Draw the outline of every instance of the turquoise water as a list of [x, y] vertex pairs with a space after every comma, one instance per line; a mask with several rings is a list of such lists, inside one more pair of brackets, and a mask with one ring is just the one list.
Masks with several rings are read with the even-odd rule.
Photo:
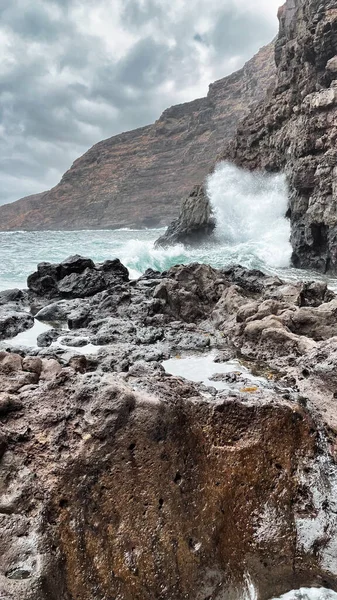
[[[217, 224], [215, 239], [210, 243], [191, 248], [178, 245], [165, 249], [153, 247], [156, 240], [164, 230], [75, 231], [31, 232], [0, 232], [0, 289], [26, 286], [27, 276], [35, 270], [38, 263], [43, 261], [58, 262], [73, 254], [79, 254], [92, 258], [96, 263], [108, 259], [118, 258], [129, 268], [131, 276], [135, 278], [149, 268], [163, 271], [176, 264], [200, 262], [219, 268], [237, 264], [250, 268], [257, 268], [269, 274], [278, 275], [286, 280], [311, 279], [322, 279], [321, 275], [306, 271], [298, 271], [291, 268], [290, 223], [285, 217], [288, 203], [288, 191], [284, 174], [270, 175], [243, 171], [228, 163], [220, 163], [207, 181], [207, 192], [213, 208]], [[329, 280], [331, 288], [337, 289], [337, 280]]]
[[[164, 230], [142, 230], [96, 231], [54, 232], [0, 232], [0, 290], [16, 287], [25, 288], [27, 276], [35, 270], [38, 263], [43, 261], [58, 262], [75, 253], [90, 257], [97, 262], [118, 257], [129, 269], [132, 277], [136, 277], [149, 268], [161, 271], [165, 270], [176, 264], [187, 264], [193, 262], [206, 263], [218, 268], [225, 267], [234, 264], [241, 264], [249, 268], [258, 268], [270, 274], [276, 274], [288, 280], [309, 279], [322, 279], [321, 275], [311, 272], [298, 270], [276, 265], [280, 249], [276, 245], [274, 255], [271, 251], [264, 257], [264, 244], [254, 240], [236, 243], [227, 243], [219, 238], [217, 242], [195, 248], [189, 248], [179, 245], [166, 249], [154, 249], [154, 243]], [[337, 289], [337, 281], [330, 280], [330, 287]]]

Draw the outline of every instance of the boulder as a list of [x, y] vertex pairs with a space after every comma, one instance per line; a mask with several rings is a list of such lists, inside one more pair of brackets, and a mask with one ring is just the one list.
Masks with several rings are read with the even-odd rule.
[[210, 202], [203, 186], [196, 186], [189, 196], [183, 203], [180, 212], [179, 217], [170, 224], [165, 234], [156, 241], [156, 246], [167, 246], [181, 243], [186, 244], [198, 244], [208, 240], [215, 228], [215, 220]]
[[10, 305], [5, 305], [0, 308], [0, 340], [8, 339], [14, 337], [18, 334], [32, 327], [34, 323], [34, 318], [28, 313], [21, 310], [16, 310], [15, 307], [11, 308]]
[[[68, 258], [59, 264], [41, 263], [37, 266], [37, 271], [29, 276], [27, 280], [31, 301], [38, 300], [49, 300], [53, 298], [63, 298], [72, 299], [89, 297], [118, 284], [129, 281], [129, 272], [121, 263], [119, 259], [105, 261], [104, 263], [95, 265], [91, 259], [76, 255]], [[54, 303], [51, 309], [38, 307], [38, 312], [42, 311], [40, 318], [47, 314], [47, 320], [53, 320], [53, 312], [57, 320], [65, 318], [63, 308], [67, 309], [64, 304]]]

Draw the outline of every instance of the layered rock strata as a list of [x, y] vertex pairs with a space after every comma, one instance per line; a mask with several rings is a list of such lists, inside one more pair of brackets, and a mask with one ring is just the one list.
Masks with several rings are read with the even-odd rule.
[[263, 49], [238, 72], [212, 84], [207, 97], [167, 109], [153, 125], [118, 135], [97, 144], [75, 162], [56, 187], [47, 192], [25, 198], [15, 203], [0, 207], [0, 230], [28, 230], [137, 227], [149, 227], [166, 225], [177, 216], [182, 199], [187, 197], [193, 187], [201, 182], [212, 166], [224, 143], [233, 137], [237, 122], [248, 112], [250, 104], [263, 99], [269, 86], [273, 83], [275, 74], [274, 49], [272, 44]]
[[[162, 274], [150, 270], [137, 281], [129, 281], [124, 267], [114, 260], [102, 290], [83, 297], [83, 274], [93, 271], [101, 273], [103, 267], [77, 255], [58, 265], [41, 264], [29, 281], [29, 291], [23, 302], [41, 311], [36, 315], [55, 326], [55, 320], [68, 324], [69, 330], [55, 328], [53, 340], [29, 350], [5, 343], [8, 351], [0, 351], [0, 593], [8, 600], [104, 600], [111, 597], [127, 600], [192, 600], [242, 598], [249, 583], [254, 585], [259, 598], [266, 599], [301, 585], [322, 585], [337, 590], [336, 546], [337, 426], [335, 403], [337, 353], [335, 316], [337, 299], [324, 283], [292, 284], [238, 267], [221, 271], [204, 265], [177, 266]], [[229, 373], [223, 391], [166, 374], [161, 361], [194, 349], [207, 356], [212, 349], [219, 364], [236, 356], [260, 377], [258, 385], [247, 384], [244, 374]], [[72, 294], [65, 296], [63, 281], [71, 276]]]
[[267, 102], [258, 104], [240, 125], [235, 145], [223, 154], [245, 168], [272, 171], [286, 170], [290, 187], [290, 203], [288, 215], [291, 220], [292, 229], [293, 263], [299, 267], [311, 267], [324, 271], [337, 272], [337, 188], [336, 184], [337, 168], [336, 140], [337, 134], [337, 4], [330, 0], [288, 0], [279, 11], [280, 30], [275, 49], [277, 69], [277, 81], [274, 92]]

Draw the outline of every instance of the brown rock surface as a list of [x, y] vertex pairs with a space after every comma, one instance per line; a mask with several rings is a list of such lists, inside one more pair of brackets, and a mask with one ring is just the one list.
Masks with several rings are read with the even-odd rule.
[[[328, 548], [335, 535], [335, 521], [326, 512], [312, 540], [304, 525], [315, 518], [317, 495], [326, 503], [330, 498], [324, 471], [319, 462], [322, 450], [316, 425], [306, 410], [273, 394], [261, 392], [254, 400], [243, 394], [241, 400], [225, 396], [211, 402], [202, 398], [194, 385], [162, 374], [130, 380], [125, 384], [115, 375], [101, 373], [77, 374], [70, 368], [60, 368], [48, 382], [40, 381], [33, 391], [24, 387], [16, 392], [17, 404], [15, 411], [2, 413], [2, 439], [6, 440], [0, 465], [0, 593], [8, 600], [104, 600], [111, 597], [127, 600], [203, 600], [207, 598], [242, 598], [248, 573], [262, 600], [303, 584], [328, 584], [336, 588], [337, 570], [325, 564]], [[132, 390], [132, 380], [144, 388], [142, 392]], [[336, 469], [327, 457], [330, 479]], [[322, 527], [327, 532], [324, 542], [320, 538]]]
[[212, 84], [207, 97], [167, 109], [155, 124], [110, 138], [97, 144], [76, 161], [57, 186], [50, 191], [25, 198], [15, 203], [0, 207], [0, 230], [78, 229], [85, 228], [116, 228], [126, 226], [146, 226], [167, 225], [178, 213], [181, 200], [188, 195], [191, 189], [202, 181], [213, 165], [216, 157], [226, 142], [232, 138], [238, 121], [246, 114], [252, 102], [261, 101], [274, 79], [274, 48], [272, 44], [264, 48], [238, 72]]

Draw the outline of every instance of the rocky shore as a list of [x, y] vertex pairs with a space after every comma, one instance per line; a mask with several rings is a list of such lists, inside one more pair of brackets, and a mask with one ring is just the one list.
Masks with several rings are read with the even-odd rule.
[[[28, 279], [28, 291], [4, 291], [0, 297], [0, 421], [0, 596], [8, 600], [154, 600], [241, 599], [251, 582], [261, 600], [303, 585], [320, 585], [337, 590], [337, 457], [336, 370], [337, 358], [336, 297], [324, 283], [290, 283], [239, 267], [217, 270], [201, 264], [177, 266], [164, 273], [148, 271], [136, 281], [130, 281], [126, 268], [117, 259], [96, 265], [90, 260], [76, 255], [56, 265], [42, 263]], [[209, 357], [214, 356], [214, 382], [223, 382], [223, 387], [206, 385], [201, 374], [199, 384], [169, 373], [165, 360], [183, 361], [185, 356]], [[33, 316], [50, 327], [27, 347], [14, 335], [34, 325]], [[244, 378], [248, 372], [256, 377], [255, 383]], [[221, 375], [224, 364], [230, 368]]]

